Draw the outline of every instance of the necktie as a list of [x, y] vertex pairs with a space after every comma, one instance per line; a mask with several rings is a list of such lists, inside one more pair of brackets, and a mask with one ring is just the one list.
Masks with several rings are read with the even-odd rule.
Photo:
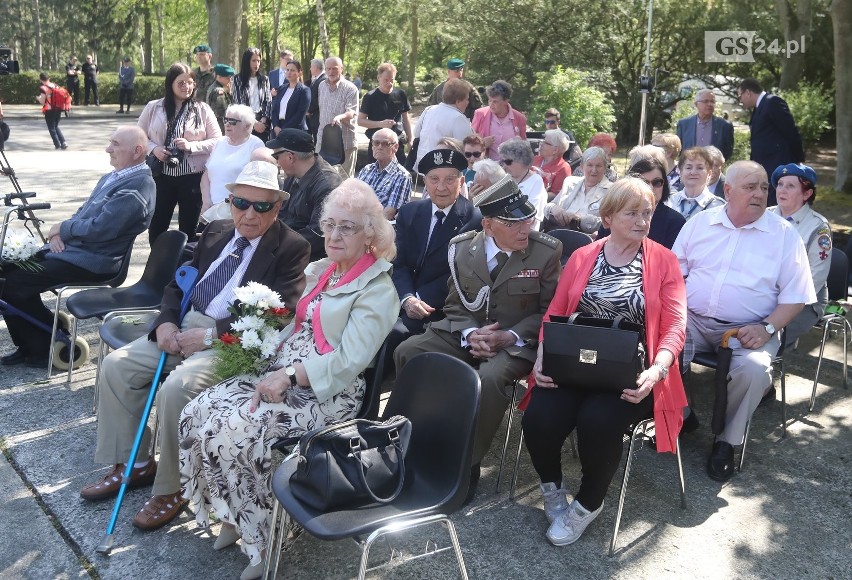
[[437, 221], [431, 231], [427, 243], [427, 254], [431, 247], [431, 243], [433, 239], [435, 234], [441, 227], [443, 223], [446, 216], [442, 210], [436, 210], [434, 214]]
[[693, 212], [698, 203], [693, 199], [688, 198], [684, 198], [680, 203], [680, 213], [685, 217], [689, 217]]
[[191, 302], [197, 311], [204, 312], [211, 302], [224, 288], [227, 283], [233, 276], [239, 267], [244, 251], [249, 246], [249, 240], [244, 237], [239, 237], [236, 242], [235, 250], [223, 259], [212, 273], [196, 285], [192, 295]]
[[505, 252], [499, 251], [495, 257], [498, 264], [490, 271], [492, 282], [496, 280], [509, 258], [509, 255]]

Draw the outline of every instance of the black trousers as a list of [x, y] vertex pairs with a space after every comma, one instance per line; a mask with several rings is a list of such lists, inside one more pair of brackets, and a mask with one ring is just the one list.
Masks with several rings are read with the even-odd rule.
[[55, 148], [59, 148], [65, 143], [65, 139], [59, 127], [59, 123], [62, 115], [62, 111], [56, 109], [52, 109], [45, 112], [44, 116], [47, 127]]
[[66, 88], [72, 98], [73, 106], [79, 106], [80, 88], [79, 77], [66, 77]]
[[161, 175], [155, 178], [156, 188], [156, 198], [155, 209], [149, 229], [149, 242], [152, 247], [158, 236], [169, 228], [176, 205], [178, 209], [179, 230], [186, 233], [189, 242], [196, 241], [196, 229], [198, 224], [202, 203], [200, 188], [201, 173], [193, 173], [176, 177], [165, 175]]
[[85, 104], [88, 105], [90, 104], [90, 92], [93, 92], [94, 102], [95, 105], [99, 105], [98, 84], [96, 80], [85, 78], [84, 82], [85, 94]]
[[132, 103], [133, 89], [119, 88], [119, 100], [120, 108], [129, 111]]
[[524, 437], [533, 465], [543, 483], [562, 481], [561, 449], [570, 433], [576, 428], [578, 453], [582, 469], [582, 479], [575, 497], [586, 510], [594, 511], [603, 503], [608, 488], [620, 462], [623, 448], [623, 436], [630, 425], [650, 416], [653, 411], [653, 393], [637, 404], [624, 401], [616, 393], [568, 388], [549, 389], [535, 387], [522, 421]]
[[[111, 279], [115, 274], [96, 274], [78, 266], [59, 260], [41, 260], [42, 269], [35, 272], [26, 271], [14, 266], [4, 267], [3, 277], [5, 278], [2, 293], [3, 300], [51, 328], [53, 321], [53, 314], [43, 303], [40, 296], [42, 292], [61, 285], [96, 283]], [[53, 341], [48, 330], [44, 330], [22, 317], [4, 313], [4, 318], [12, 340], [27, 356], [47, 356], [52, 345]]]

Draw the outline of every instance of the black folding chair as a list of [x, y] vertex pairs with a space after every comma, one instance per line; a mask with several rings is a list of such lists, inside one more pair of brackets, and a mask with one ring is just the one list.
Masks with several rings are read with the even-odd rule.
[[592, 239], [585, 233], [567, 229], [555, 229], [547, 232], [547, 234], [560, 240], [563, 245], [561, 261], [562, 265], [565, 265], [573, 252], [582, 247], [591, 243]]
[[[848, 360], [848, 339], [852, 332], [852, 327], [845, 315], [837, 312], [826, 312], [815, 326], [823, 330], [818, 361], [809, 406], [809, 412], [814, 410], [818, 381], [824, 356], [825, 345], [831, 330], [839, 328], [842, 334], [843, 348], [843, 388], [848, 388], [847, 372]], [[830, 303], [847, 300], [848, 282], [849, 262], [846, 254], [838, 248], [832, 248], [830, 268], [827, 280], [829, 299]]]

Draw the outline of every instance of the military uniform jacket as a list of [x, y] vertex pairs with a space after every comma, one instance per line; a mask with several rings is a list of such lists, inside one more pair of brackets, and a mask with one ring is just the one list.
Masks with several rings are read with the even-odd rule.
[[[828, 301], [827, 277], [830, 269], [832, 246], [832, 234], [828, 222], [824, 216], [812, 210], [810, 205], [806, 204], [790, 216], [790, 222], [796, 229], [804, 242], [807, 255], [817, 297], [817, 303], [808, 306], [816, 306], [817, 313], [821, 316], [823, 312], [822, 308]], [[773, 206], [768, 210], [781, 216], [779, 206]]]
[[214, 81], [209, 87], [205, 96], [206, 101], [213, 111], [221, 130], [224, 135], [224, 124], [223, 119], [228, 106], [232, 103], [232, 98], [229, 90], [226, 90], [220, 82]]
[[[453, 333], [455, 339], [461, 340], [460, 334], [463, 330], [482, 327], [493, 322], [499, 323], [500, 329], [514, 331], [523, 342], [523, 346], [514, 345], [507, 348], [508, 354], [535, 362], [539, 332], [543, 317], [554, 295], [561, 269], [560, 261], [562, 246], [560, 241], [546, 234], [530, 231], [528, 248], [523, 251], [514, 251], [493, 283], [487, 264], [484, 232], [468, 232], [450, 240], [451, 274], [449, 292], [444, 308], [445, 319], [432, 323], [431, 328]], [[478, 295], [484, 295], [484, 299], [476, 300]], [[479, 307], [470, 304], [480, 302]]]

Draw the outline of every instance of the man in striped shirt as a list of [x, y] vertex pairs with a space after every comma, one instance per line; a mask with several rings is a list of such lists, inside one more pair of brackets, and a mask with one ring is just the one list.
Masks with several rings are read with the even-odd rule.
[[383, 207], [385, 216], [389, 221], [394, 219], [399, 208], [408, 201], [412, 187], [411, 176], [396, 159], [396, 153], [399, 146], [397, 135], [390, 128], [383, 128], [374, 133], [371, 140], [372, 151], [376, 161], [362, 168], [357, 177], [372, 187]]
[[327, 78], [320, 85], [318, 90], [319, 108], [319, 121], [315, 152], [320, 153], [323, 143], [323, 130], [327, 125], [340, 126], [342, 130], [344, 154], [344, 159], [341, 165], [347, 176], [353, 176], [357, 154], [355, 126], [359, 110], [359, 98], [358, 91], [354, 84], [342, 77], [343, 67], [342, 59], [336, 57], [330, 57], [325, 61]]

